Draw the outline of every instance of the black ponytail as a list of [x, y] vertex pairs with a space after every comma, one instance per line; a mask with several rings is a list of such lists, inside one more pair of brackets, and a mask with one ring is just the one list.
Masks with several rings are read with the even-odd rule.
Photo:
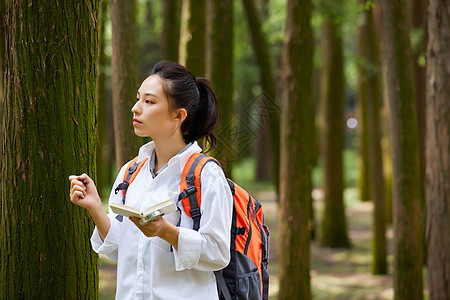
[[205, 78], [197, 77], [186, 68], [176, 63], [164, 60], [157, 63], [154, 67], [151, 74], [155, 74], [159, 76], [163, 79], [163, 88], [169, 100], [169, 109], [173, 110], [183, 108], [187, 110], [187, 116], [181, 126], [183, 137], [186, 143], [204, 139], [209, 146], [207, 152], [215, 147], [217, 143], [217, 139], [212, 132], [218, 127], [219, 117], [219, 113], [216, 99], [211, 84]]

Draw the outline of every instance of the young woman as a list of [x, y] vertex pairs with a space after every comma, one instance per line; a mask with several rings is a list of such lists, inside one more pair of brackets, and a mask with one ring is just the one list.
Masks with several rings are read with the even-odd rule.
[[[137, 103], [132, 107], [134, 132], [141, 137], [151, 137], [153, 141], [140, 147], [138, 161], [149, 158], [128, 189], [126, 196], [126, 204], [141, 210], [170, 197], [178, 206], [180, 210], [150, 223], [141, 226], [137, 218], [124, 218], [120, 222], [113, 213], [106, 214], [93, 181], [85, 174], [68, 177], [71, 183], [70, 196], [72, 202], [88, 210], [96, 226], [91, 239], [92, 246], [95, 252], [104, 254], [117, 261], [117, 278], [116, 299], [218, 299], [215, 277], [213, 271], [226, 267], [230, 258], [230, 231], [233, 205], [231, 192], [221, 168], [213, 163], [206, 164], [201, 173], [202, 190], [201, 223], [198, 231], [193, 230], [193, 220], [185, 214], [178, 200], [182, 170], [191, 155], [202, 151], [196, 141], [205, 138], [213, 148], [217, 142], [213, 132], [218, 122], [218, 110], [215, 96], [207, 80], [196, 77], [184, 67], [172, 62], [163, 61], [156, 64], [150, 76], [143, 81], [137, 93]], [[110, 194], [109, 202], [122, 203], [122, 193], [115, 194], [114, 190], [122, 182], [128, 162], [121, 168]]]

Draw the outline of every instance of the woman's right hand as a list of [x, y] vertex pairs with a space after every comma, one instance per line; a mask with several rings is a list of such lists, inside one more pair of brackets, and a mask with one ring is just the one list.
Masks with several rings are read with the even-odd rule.
[[100, 207], [103, 209], [101, 201], [94, 183], [88, 175], [84, 173], [80, 176], [74, 175], [69, 176], [69, 180], [71, 185], [70, 190], [70, 198], [73, 203], [90, 211]]

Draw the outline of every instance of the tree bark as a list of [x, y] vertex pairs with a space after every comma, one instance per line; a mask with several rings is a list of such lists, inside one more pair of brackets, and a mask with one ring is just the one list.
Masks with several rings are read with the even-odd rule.
[[69, 199], [69, 175], [87, 172], [95, 181], [96, 173], [96, 75], [97, 69], [97, 42], [99, 1], [30, 2], [9, 0], [6, 17], [7, 35], [6, 41], [7, 53], [5, 83], [6, 88], [3, 119], [1, 171], [0, 266], [0, 299], [97, 299], [98, 281], [98, 255], [91, 250], [89, 237], [94, 227], [86, 211], [72, 204]]
[[280, 211], [279, 226], [280, 230], [279, 277], [279, 299], [298, 299], [307, 300], [311, 299], [310, 276], [310, 229], [309, 231], [311, 196], [311, 155], [312, 149], [310, 144], [311, 138], [311, 96], [311, 81], [314, 39], [312, 29], [310, 24], [312, 8], [311, 0], [288, 0], [287, 7], [287, 17], [285, 41], [285, 66], [286, 78], [285, 87], [287, 96], [283, 106], [282, 125], [280, 188]]
[[427, 122], [426, 141], [426, 179], [427, 218], [426, 238], [428, 247], [428, 280], [430, 300], [450, 299], [450, 180], [449, 140], [450, 128], [450, 90], [449, 86], [450, 78], [450, 6], [447, 0], [430, 0], [428, 10], [429, 26], [428, 30], [429, 38], [427, 53], [426, 118]]
[[[365, 22], [360, 33], [362, 39], [360, 39], [363, 55], [366, 61], [364, 65], [367, 85], [367, 114], [369, 162], [369, 179], [370, 193], [374, 206], [372, 253], [371, 273], [376, 274], [387, 274], [387, 263], [386, 258], [387, 254], [386, 231], [386, 214], [385, 185], [383, 171], [383, 163], [381, 145], [380, 113], [382, 101], [382, 95], [380, 75], [381, 74], [377, 42], [374, 20], [371, 7], [365, 9]], [[367, 0], [363, 0], [364, 5]]]
[[233, 98], [233, 4], [233, 0], [224, 0], [222, 1], [210, 1], [211, 17], [210, 52], [209, 50], [210, 55], [208, 60], [210, 64], [210, 79], [214, 87], [221, 113], [220, 122], [218, 127], [215, 132], [220, 140], [214, 152], [216, 158], [218, 158], [227, 177], [232, 177], [232, 167], [236, 154], [238, 154], [237, 143], [233, 136], [234, 128], [232, 128]]
[[136, 31], [136, 0], [131, 0], [127, 1], [111, 0], [110, 10], [112, 27], [112, 83], [113, 105], [113, 111], [116, 153], [116, 165], [118, 169], [129, 160], [137, 155], [141, 140], [134, 133], [134, 129], [132, 125], [132, 116], [131, 109], [135, 101], [136, 93], [139, 87], [138, 78], [139, 73]]
[[[261, 28], [261, 23], [255, 7], [254, 0], [242, 0], [246, 14], [251, 34], [252, 46], [260, 68], [262, 93], [261, 98], [264, 102], [260, 105], [261, 111], [260, 122], [269, 122], [270, 132], [270, 142], [272, 147], [273, 159], [273, 170], [274, 174], [279, 174], [280, 170], [280, 111], [276, 96], [276, 88], [270, 55], [269, 54], [269, 47]], [[274, 178], [276, 190], [279, 191], [279, 177], [277, 176]]]
[[[6, 30], [4, 22], [4, 18], [6, 10], [6, 0], [0, 0], [0, 22], [1, 20], [0, 27], [0, 120], [4, 119], [3, 118], [3, 109], [4, 87], [4, 82], [3, 82], [5, 67], [5, 40]], [[0, 122], [0, 132], [3, 132], [3, 122]], [[0, 199], [0, 204], [1, 202], [1, 197]]]
[[322, 78], [322, 98], [324, 118], [324, 128], [322, 144], [322, 152], [324, 160], [324, 208], [322, 222], [322, 230], [321, 245], [331, 247], [350, 247], [350, 242], [347, 235], [347, 228], [343, 196], [343, 165], [344, 131], [344, 82], [342, 40], [339, 26], [330, 20], [335, 19], [331, 16], [326, 16], [323, 26], [323, 55], [324, 60]]
[[410, 48], [408, 20], [406, 3], [401, 0], [382, 0], [383, 33], [386, 57], [392, 140], [393, 164], [393, 175], [394, 181], [393, 185], [394, 253], [394, 285], [395, 299], [423, 299], [422, 269], [423, 261], [423, 236], [421, 212], [421, 204], [419, 146], [417, 127], [417, 119], [412, 62], [412, 56]]
[[179, 50], [179, 63], [186, 66], [190, 70], [197, 76], [205, 76], [205, 65], [206, 29], [206, 0], [182, 0], [181, 26]]
[[176, 62], [178, 61], [178, 55], [180, 35], [180, 23], [181, 9], [180, 0], [167, 0], [162, 4], [164, 5], [163, 16], [163, 30], [162, 37], [163, 59], [165, 59]]

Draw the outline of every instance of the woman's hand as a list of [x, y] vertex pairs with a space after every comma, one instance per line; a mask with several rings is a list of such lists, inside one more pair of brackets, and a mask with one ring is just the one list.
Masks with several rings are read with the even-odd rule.
[[69, 180], [71, 185], [70, 192], [70, 198], [73, 203], [90, 211], [101, 207], [103, 211], [103, 209], [101, 201], [94, 183], [88, 175], [85, 173], [79, 176], [73, 175], [69, 176]]
[[133, 217], [128, 218], [141, 230], [144, 235], [148, 237], [152, 237], [157, 236], [165, 240], [177, 249], [178, 247], [178, 241], [179, 229], [174, 225], [168, 222], [162, 217], [152, 222], [142, 225], [139, 222], [141, 218]]

